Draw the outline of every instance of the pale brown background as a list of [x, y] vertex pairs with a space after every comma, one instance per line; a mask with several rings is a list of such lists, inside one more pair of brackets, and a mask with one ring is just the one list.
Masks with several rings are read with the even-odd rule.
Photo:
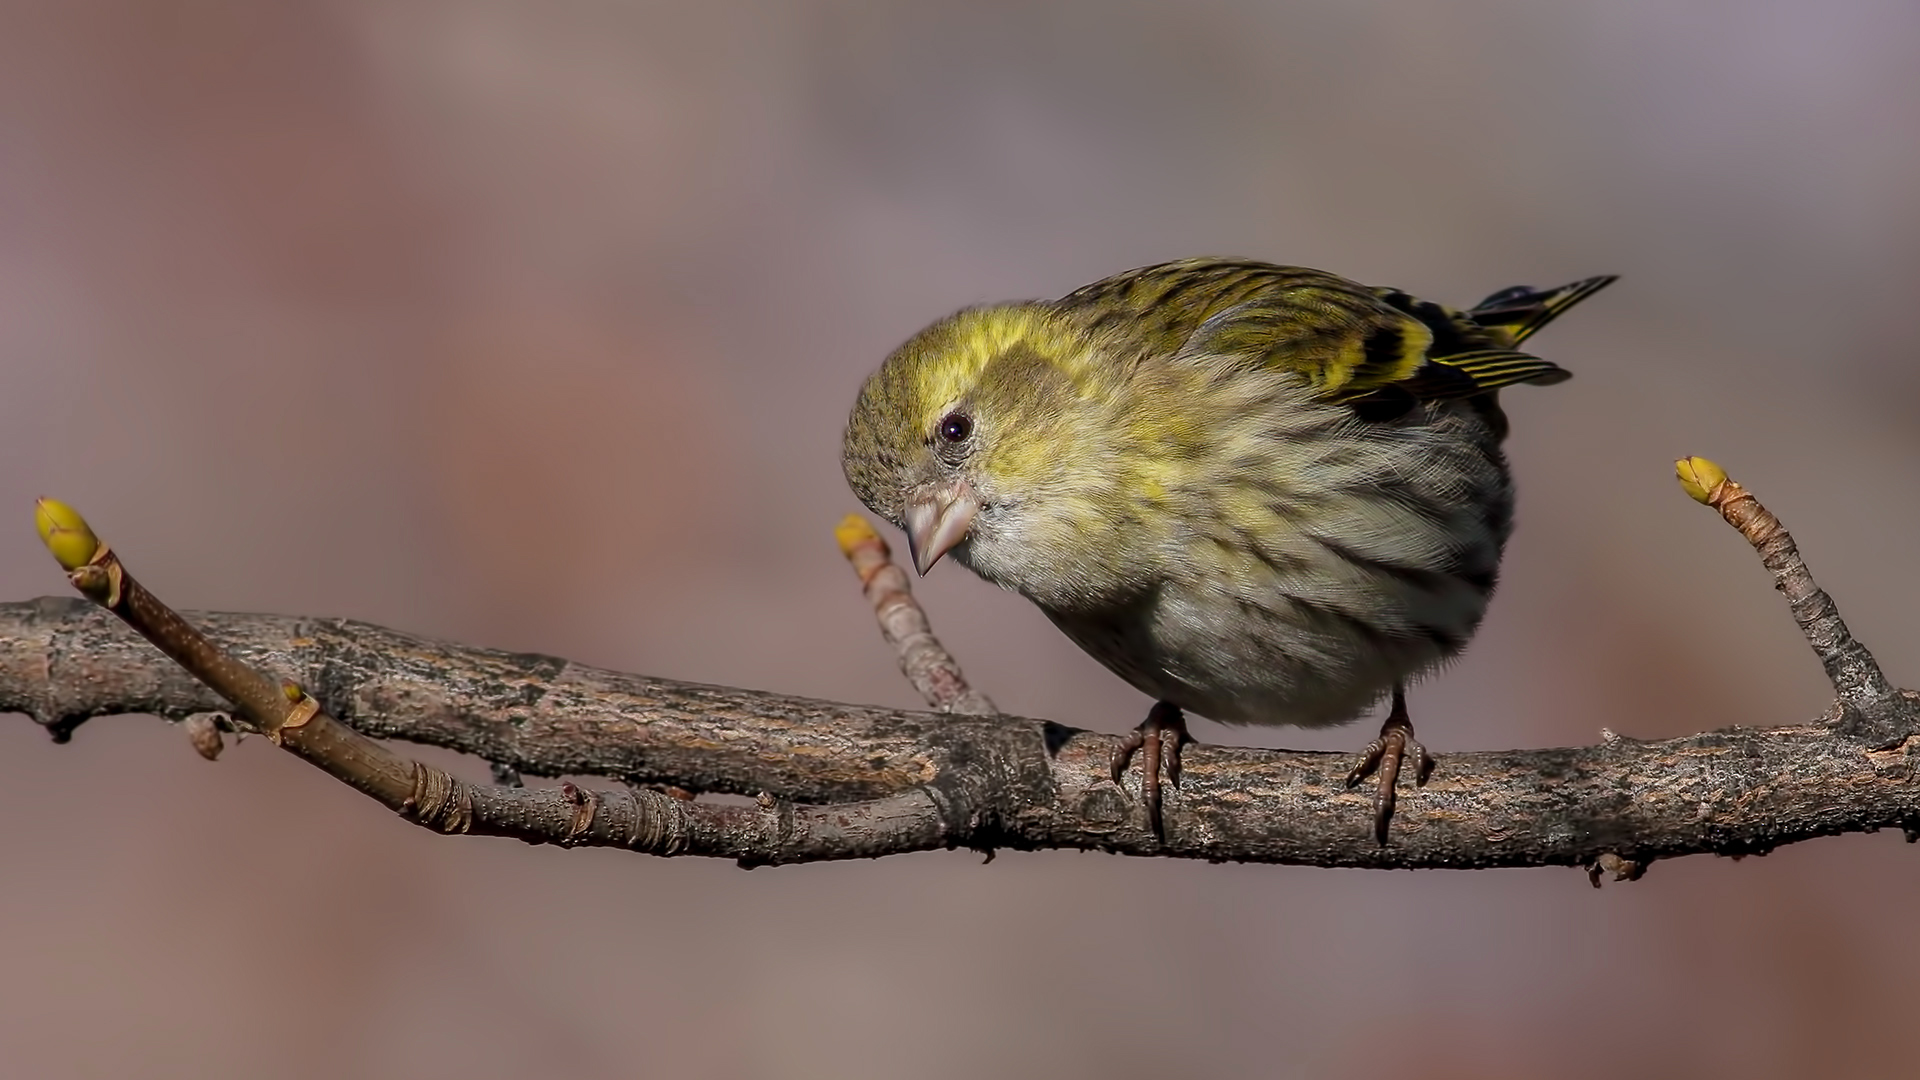
[[[1783, 513], [1854, 626], [1904, 684], [1920, 682], [1913, 298], [1920, 283], [1920, 9], [1909, 3], [946, 3], [151, 3], [5, 4], [0, 54], [0, 598], [64, 591], [27, 523], [33, 495], [53, 492], [81, 506], [161, 595], [183, 606], [333, 614], [655, 674], [910, 705], [829, 533], [852, 504], [837, 467], [840, 421], [859, 380], [902, 337], [961, 303], [1049, 294], [1145, 261], [1213, 251], [1301, 262], [1463, 303], [1499, 287], [1617, 271], [1625, 280], [1538, 341], [1577, 380], [1510, 394], [1523, 510], [1500, 601], [1467, 658], [1415, 699], [1434, 750], [1552, 744], [1810, 717], [1826, 702], [1821, 676], [1744, 545], [1671, 483], [1674, 455], [1718, 456]], [[431, 837], [258, 741], [208, 766], [177, 731], [143, 718], [92, 722], [65, 748], [13, 716], [0, 723], [0, 1074], [27, 1077], [984, 1077], [1784, 1077], [1909, 1075], [1920, 855], [1891, 834], [1819, 841], [1742, 863], [1693, 858], [1596, 893], [1577, 871], [1393, 874], [1141, 861], [1077, 854], [942, 854], [774, 870]], [[942, 566], [922, 594], [967, 670], [1008, 709], [1116, 732], [1146, 703], [1063, 641], [1025, 603]], [[1368, 734], [1200, 729], [1200, 737], [1348, 749]]]

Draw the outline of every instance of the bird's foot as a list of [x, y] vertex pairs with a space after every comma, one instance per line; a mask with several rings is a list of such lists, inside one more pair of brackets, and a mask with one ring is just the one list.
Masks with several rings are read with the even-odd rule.
[[1405, 757], [1410, 757], [1415, 787], [1424, 784], [1433, 767], [1434, 760], [1414, 737], [1403, 691], [1397, 687], [1393, 693], [1391, 710], [1383, 725], [1379, 736], [1364, 749], [1361, 760], [1348, 775], [1345, 786], [1352, 788], [1371, 775], [1378, 774], [1375, 800], [1374, 833], [1379, 845], [1387, 844], [1389, 825], [1395, 808], [1397, 780]]
[[1144, 750], [1142, 793], [1150, 827], [1157, 838], [1164, 840], [1164, 828], [1161, 815], [1161, 797], [1160, 774], [1164, 756], [1167, 782], [1179, 787], [1182, 746], [1193, 741], [1187, 730], [1181, 708], [1165, 702], [1155, 704], [1144, 721], [1124, 739], [1113, 755], [1110, 775], [1116, 784], [1120, 783], [1136, 751]]

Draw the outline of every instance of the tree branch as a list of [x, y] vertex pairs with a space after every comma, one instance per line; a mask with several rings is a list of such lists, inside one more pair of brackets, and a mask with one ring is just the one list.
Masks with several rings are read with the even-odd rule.
[[[1741, 530], [1761, 553], [1837, 690], [1829, 715], [1794, 726], [1732, 729], [1654, 743], [1616, 737], [1590, 747], [1449, 755], [1428, 785], [1402, 794], [1389, 845], [1373, 841], [1368, 796], [1344, 788], [1349, 756], [1194, 745], [1164, 806], [1165, 840], [1150, 831], [1136, 795], [1107, 779], [1115, 738], [1039, 720], [994, 715], [934, 636], [883, 542], [867, 528], [843, 522], [840, 540], [908, 677], [939, 712], [897, 711], [615, 673], [542, 656], [447, 645], [352, 621], [217, 613], [177, 615], [141, 586], [71, 510], [43, 502], [42, 533], [89, 599], [0, 604], [0, 712], [27, 712], [62, 740], [85, 719], [115, 713], [199, 716], [194, 744], [206, 753], [206, 715], [232, 705], [231, 725], [256, 731], [424, 827], [548, 842], [733, 858], [747, 865], [865, 857], [945, 847], [1102, 850], [1137, 855], [1385, 868], [1573, 865], [1632, 878], [1654, 859], [1697, 853], [1748, 854], [1819, 836], [1896, 827], [1920, 831], [1920, 784], [1914, 784], [1920, 697], [1893, 689], [1815, 584], [1778, 519], [1706, 461], [1681, 461], [1682, 486]], [[380, 738], [450, 747], [528, 776], [609, 776], [625, 786], [520, 788], [471, 783], [402, 755]], [[758, 796], [753, 804], [675, 797], [644, 785]]]
[[835, 530], [842, 551], [862, 583], [863, 590], [874, 610], [884, 639], [895, 652], [903, 674], [934, 711], [974, 715], [996, 715], [999, 711], [989, 699], [971, 688], [954, 659], [932, 634], [929, 620], [911, 593], [910, 583], [903, 569], [893, 561], [887, 545], [863, 518], [850, 514]]

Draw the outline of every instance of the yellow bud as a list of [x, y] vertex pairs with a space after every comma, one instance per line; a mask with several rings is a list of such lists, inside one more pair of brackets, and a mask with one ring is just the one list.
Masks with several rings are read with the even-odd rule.
[[858, 514], [849, 514], [835, 528], [836, 539], [843, 554], [850, 553], [856, 546], [878, 539], [877, 534], [868, 522]]
[[1676, 472], [1682, 488], [1690, 497], [1703, 504], [1709, 504], [1715, 490], [1728, 479], [1724, 470], [1714, 462], [1699, 456], [1692, 456], [1676, 461]]
[[94, 556], [100, 546], [98, 539], [81, 515], [70, 506], [53, 499], [42, 497], [36, 503], [35, 518], [37, 530], [43, 542], [63, 568], [71, 572], [87, 564]]

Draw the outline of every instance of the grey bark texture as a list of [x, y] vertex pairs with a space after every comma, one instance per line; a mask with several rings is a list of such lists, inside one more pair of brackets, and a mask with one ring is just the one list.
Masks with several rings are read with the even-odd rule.
[[[1106, 778], [1116, 738], [1030, 718], [889, 710], [616, 673], [548, 657], [445, 644], [354, 621], [224, 613], [186, 614], [216, 646], [255, 669], [299, 683], [327, 713], [367, 736], [447, 747], [531, 776], [603, 776], [624, 782], [606, 789], [472, 785], [423, 768], [402, 814], [438, 830], [731, 858], [748, 865], [865, 857], [939, 848], [1091, 849], [1135, 855], [1379, 868], [1572, 865], [1634, 877], [1652, 860], [1690, 854], [1747, 855], [1816, 836], [1920, 825], [1915, 739], [1885, 736], [1910, 724], [1915, 697], [1906, 691], [1790, 726], [1733, 729], [1656, 742], [1617, 738], [1580, 748], [1449, 754], [1426, 786], [1402, 791], [1389, 845], [1372, 839], [1369, 794], [1344, 788], [1350, 756], [1197, 745], [1188, 749], [1181, 786], [1167, 793], [1164, 842], [1146, 826], [1133, 772], [1124, 788]], [[0, 712], [25, 712], [61, 739], [88, 718], [144, 713], [178, 720], [227, 708], [226, 702], [102, 608], [79, 599], [0, 603]], [[683, 799], [652, 788], [760, 796], [754, 804]]]

